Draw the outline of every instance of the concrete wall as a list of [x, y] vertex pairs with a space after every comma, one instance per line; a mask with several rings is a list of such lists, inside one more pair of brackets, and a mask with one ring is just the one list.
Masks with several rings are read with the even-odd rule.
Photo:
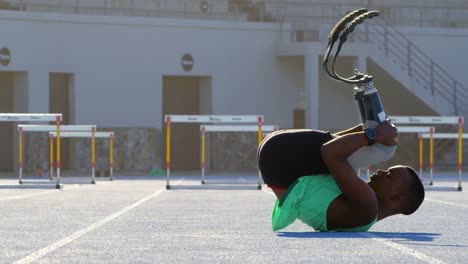
[[[153, 149], [140, 153], [141, 140], [133, 141], [121, 140], [120, 150], [132, 149], [130, 157], [143, 161], [122, 163], [122, 169], [147, 169], [155, 164], [159, 165], [163, 152], [156, 157], [153, 153], [162, 149], [159, 144], [163, 139], [154, 139], [154, 134], [161, 138], [162, 114], [162, 76], [201, 76], [201, 112], [207, 114], [252, 115], [265, 114], [265, 124], [277, 124], [283, 127], [292, 127], [292, 111], [296, 107], [304, 77], [302, 63], [293, 60], [284, 64], [275, 57], [276, 44], [280, 37], [280, 25], [182, 20], [52, 14], [1, 11], [0, 16], [0, 30], [3, 35], [0, 46], [10, 48], [12, 58], [10, 65], [1, 67], [0, 71], [21, 71], [25, 73], [22, 79], [28, 86], [17, 92], [23, 95], [15, 98], [15, 109], [32, 112], [49, 112], [49, 73], [70, 73], [70, 112], [72, 124], [95, 124], [100, 128], [111, 128], [126, 135], [136, 128], [142, 128], [143, 140], [159, 143]], [[181, 58], [187, 52], [194, 57], [194, 66], [191, 72], [185, 72], [181, 65]], [[38, 160], [24, 162], [31, 170], [42, 165], [46, 155]], [[86, 169], [83, 165], [89, 157], [85, 156], [71, 165], [72, 169]], [[26, 151], [35, 152], [42, 144], [35, 144], [39, 147], [28, 147]], [[31, 142], [41, 136], [32, 136]]]
[[[212, 88], [211, 113], [216, 114], [254, 114], [265, 113], [267, 122], [279, 123], [283, 126], [291, 126], [289, 115], [275, 115], [280, 107], [285, 107], [297, 97], [284, 86], [290, 77], [278, 67], [274, 54], [275, 44], [279, 37], [279, 26], [271, 24], [232, 23], [178, 20], [115, 17], [73, 16], [49, 14], [0, 12], [0, 30], [4, 33], [0, 45], [10, 47], [13, 62], [4, 70], [18, 69], [28, 72], [29, 98], [36, 97], [28, 103], [31, 111], [48, 111], [48, 72], [65, 72], [74, 74], [75, 120], [77, 124], [92, 123], [100, 126], [141, 127], [161, 127], [161, 96], [163, 75], [212, 76], [211, 83]], [[191, 72], [184, 72], [180, 64], [181, 58], [184, 53], [191, 53], [196, 64]], [[273, 105], [264, 97], [272, 91], [279, 93], [284, 100], [281, 105]], [[279, 98], [275, 94], [270, 98]]]

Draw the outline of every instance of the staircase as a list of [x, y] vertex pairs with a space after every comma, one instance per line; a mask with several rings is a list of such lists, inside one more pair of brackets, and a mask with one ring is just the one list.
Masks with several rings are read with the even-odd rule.
[[[365, 42], [369, 44], [369, 57], [383, 69], [397, 80], [411, 92], [421, 100], [435, 112], [442, 116], [468, 116], [468, 90], [406, 37], [395, 28], [389, 25], [384, 21], [378, 19], [366, 22], [367, 24], [356, 28], [355, 36], [353, 36], [355, 42]], [[439, 170], [456, 170], [457, 166], [458, 149], [456, 140], [436, 140], [434, 143], [434, 166]], [[458, 132], [457, 125], [445, 125], [437, 127], [437, 132], [447, 132], [454, 133]], [[468, 144], [464, 143], [463, 153], [468, 154]], [[465, 120], [464, 129], [468, 129], [468, 120]], [[465, 163], [464, 169], [468, 169], [468, 164]]]
[[369, 57], [376, 63], [395, 78], [411, 92], [432, 108], [432, 110], [441, 115], [456, 116], [465, 116], [468, 112], [468, 93], [466, 88], [422, 51], [413, 43], [395, 28], [380, 19], [368, 22], [365, 26], [357, 27], [356, 36], [359, 41], [364, 41], [370, 44]]

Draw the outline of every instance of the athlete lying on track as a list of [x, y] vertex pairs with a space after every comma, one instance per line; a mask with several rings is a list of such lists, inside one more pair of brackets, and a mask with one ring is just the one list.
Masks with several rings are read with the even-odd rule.
[[318, 231], [335, 231], [364, 232], [377, 222], [391, 215], [400, 214], [409, 215], [416, 211], [424, 200], [424, 188], [417, 174], [410, 166], [395, 166], [385, 170], [379, 170], [371, 176], [370, 182], [366, 183], [359, 178], [347, 160], [350, 155], [362, 147], [378, 143], [390, 146], [397, 145], [397, 130], [395, 126], [386, 120], [373, 131], [362, 131], [362, 125], [334, 134], [322, 131], [301, 129], [281, 130], [268, 135], [262, 142], [258, 151], [258, 162], [264, 182], [270, 187], [278, 198], [275, 205], [272, 216], [272, 223], [273, 231], [283, 229], [298, 219]]

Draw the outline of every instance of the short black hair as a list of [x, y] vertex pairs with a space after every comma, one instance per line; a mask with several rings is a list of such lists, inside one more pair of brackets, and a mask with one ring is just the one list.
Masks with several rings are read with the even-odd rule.
[[414, 169], [408, 166], [407, 168], [410, 175], [410, 181], [408, 191], [408, 203], [403, 210], [402, 214], [407, 215], [409, 215], [415, 212], [420, 206], [424, 200], [425, 194], [425, 190], [423, 185], [418, 174], [416, 173]]

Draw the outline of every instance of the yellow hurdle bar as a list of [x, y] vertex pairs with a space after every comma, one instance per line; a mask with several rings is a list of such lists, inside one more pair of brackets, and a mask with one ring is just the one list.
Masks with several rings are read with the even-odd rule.
[[170, 173], [170, 122], [171, 118], [172, 117], [168, 116], [166, 118], [166, 189], [170, 189], [169, 181]]
[[462, 191], [461, 181], [462, 175], [462, 156], [463, 148], [462, 149], [463, 142], [462, 144], [463, 138], [463, 132], [462, 134], [463, 127], [462, 129], [463, 123], [463, 118], [461, 117], [459, 117], [458, 124], [458, 175], [459, 183], [458, 187], [458, 191]]
[[110, 136], [109, 142], [110, 146], [109, 161], [110, 165], [109, 163], [110, 170], [109, 172], [110, 174], [110, 180], [113, 180], [113, 146], [114, 136], [113, 132]]
[[262, 130], [263, 120], [262, 116], [259, 116], [258, 119], [258, 145], [259, 147], [263, 138]]
[[50, 157], [49, 161], [50, 165], [49, 174], [49, 179], [53, 179], [53, 148], [53, 136], [49, 134], [49, 146], [50, 144], [49, 153], [50, 151], [49, 157]]
[[[262, 129], [263, 121], [263, 116], [258, 116], [258, 147], [259, 147], [262, 141], [263, 137]], [[257, 189], [260, 190], [261, 190], [261, 177], [262, 179], [261, 173], [259, 168], [258, 173], [258, 184]]]
[[56, 156], [56, 160], [57, 174], [56, 172], [57, 179], [56, 188], [59, 189], [60, 189], [60, 166], [61, 168], [60, 159], [61, 154], [60, 149], [61, 149], [60, 138], [60, 127], [61, 117], [57, 116], [56, 122], [57, 128], [56, 132], [57, 134], [56, 138], [57, 144]]
[[422, 134], [420, 133], [418, 134], [419, 142], [419, 175], [420, 179], [422, 179], [423, 167], [423, 141]]
[[430, 158], [429, 162], [430, 170], [430, 178], [429, 185], [433, 185], [433, 137], [434, 131], [431, 127], [430, 134], [430, 147], [429, 145], [430, 153]]
[[95, 131], [96, 133], [95, 128], [92, 128], [91, 148], [91, 154], [92, 172], [92, 184], [95, 184]]
[[202, 126], [201, 135], [201, 160], [202, 178], [201, 183], [203, 184], [206, 182], [204, 181], [205, 175], [205, 139], [206, 137], [205, 132], [205, 128], [206, 127]]
[[19, 165], [19, 183], [22, 184], [22, 177], [23, 161], [23, 157], [22, 150], [23, 152], [22, 135], [22, 128], [20, 128], [19, 131]]

